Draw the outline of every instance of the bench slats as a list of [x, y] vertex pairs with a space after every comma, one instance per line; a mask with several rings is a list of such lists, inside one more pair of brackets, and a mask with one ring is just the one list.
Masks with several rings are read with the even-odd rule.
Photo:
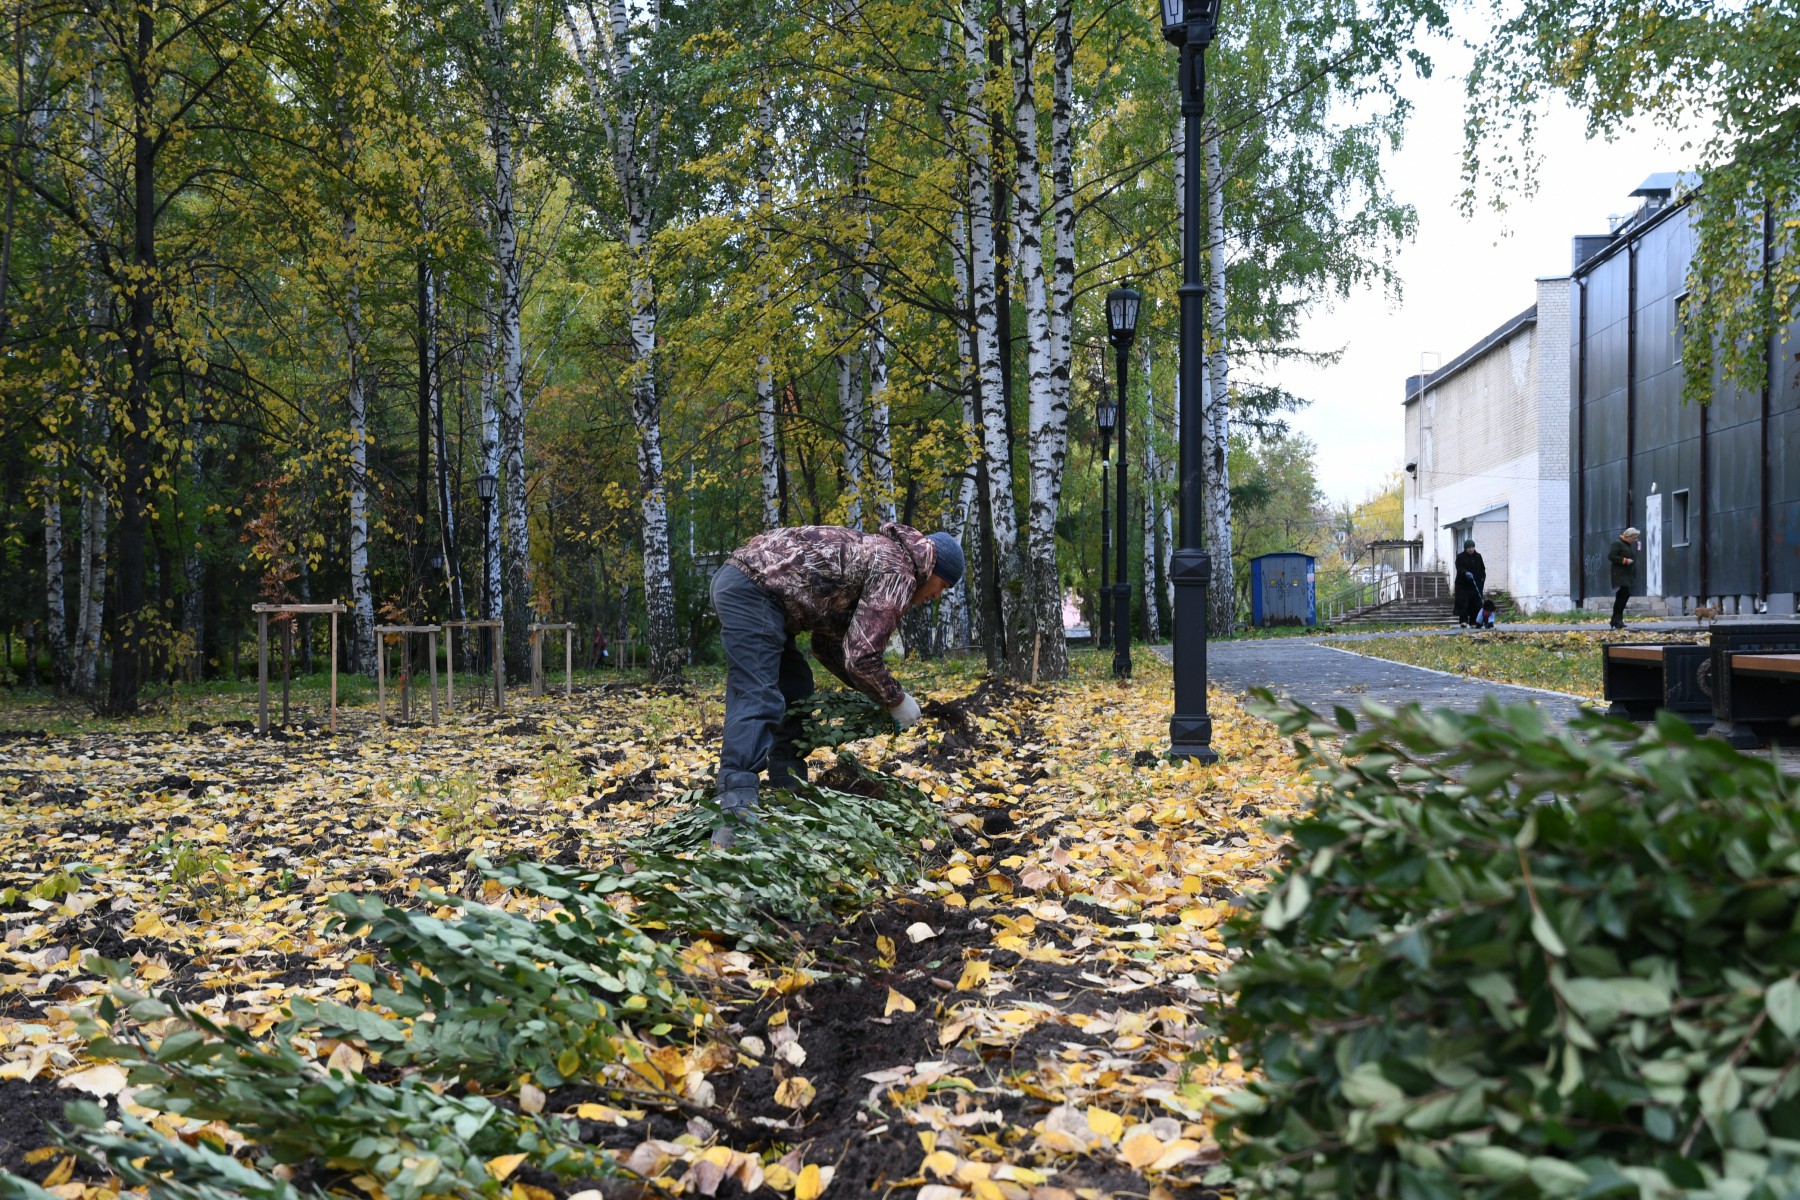
[[1663, 646], [1648, 646], [1620, 645], [1606, 648], [1610, 658], [1616, 661], [1626, 661], [1652, 663], [1661, 663], [1665, 654]]
[[1800, 653], [1736, 653], [1731, 656], [1732, 670], [1747, 674], [1771, 677], [1800, 679]]

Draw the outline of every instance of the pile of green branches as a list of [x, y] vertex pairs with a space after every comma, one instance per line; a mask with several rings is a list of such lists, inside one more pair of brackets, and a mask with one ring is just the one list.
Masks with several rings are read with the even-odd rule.
[[1587, 715], [1556, 731], [1534, 708], [1487, 706], [1478, 714], [1370, 709], [1365, 726], [1340, 708], [1336, 727], [1303, 710], [1270, 711], [1314, 766], [1320, 785], [1315, 811], [1287, 829], [1293, 853], [1285, 872], [1229, 926], [1228, 943], [1244, 954], [1209, 1014], [1223, 1053], [1236, 1053], [1258, 1081], [1223, 1100], [1221, 1130], [1233, 1183], [1242, 1197], [1696, 1197], [1768, 1200], [1800, 1192], [1800, 786], [1771, 767], [1668, 717], [1646, 731]]

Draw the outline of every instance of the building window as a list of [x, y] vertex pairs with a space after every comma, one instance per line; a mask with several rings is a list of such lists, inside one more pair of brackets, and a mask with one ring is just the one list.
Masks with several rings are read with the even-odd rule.
[[1674, 308], [1674, 343], [1673, 365], [1679, 365], [1683, 361], [1685, 342], [1687, 336], [1690, 292], [1684, 290], [1675, 297]]
[[1672, 493], [1672, 506], [1670, 536], [1672, 546], [1679, 547], [1690, 545], [1690, 492], [1686, 489]]

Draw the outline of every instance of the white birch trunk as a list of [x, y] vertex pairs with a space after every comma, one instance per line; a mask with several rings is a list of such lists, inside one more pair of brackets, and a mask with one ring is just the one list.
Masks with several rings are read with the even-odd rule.
[[1020, 621], [1022, 570], [1012, 477], [1009, 434], [1006, 428], [997, 303], [997, 271], [993, 192], [993, 149], [985, 97], [987, 68], [985, 28], [969, 2], [962, 9], [964, 53], [967, 72], [966, 113], [968, 142], [971, 287], [975, 329], [976, 370], [980, 405], [977, 413], [986, 467], [996, 575], [999, 585], [1001, 626], [1009, 639], [1015, 638]]
[[[107, 576], [107, 534], [110, 512], [110, 496], [102, 465], [108, 456], [103, 452], [110, 438], [110, 400], [106, 393], [103, 341], [110, 323], [110, 294], [101, 266], [102, 246], [90, 244], [85, 298], [87, 331], [83, 387], [83, 434], [87, 445], [95, 449], [81, 475], [77, 617], [69, 682], [79, 694], [92, 694], [96, 688], [101, 655]], [[97, 67], [88, 71], [84, 86], [83, 152], [85, 161], [83, 187], [89, 215], [97, 230], [107, 230], [111, 224], [104, 179], [104, 91]], [[67, 637], [59, 628], [57, 637]]]
[[1049, 276], [1052, 334], [1052, 381], [1060, 392], [1065, 412], [1070, 408], [1072, 396], [1072, 337], [1075, 272], [1075, 217], [1073, 173], [1073, 74], [1074, 52], [1073, 29], [1073, 0], [1059, 0], [1054, 13], [1053, 101], [1051, 143], [1053, 248]]
[[[362, 371], [362, 338], [359, 285], [352, 266], [344, 326], [347, 348], [349, 428], [350, 438], [350, 531], [349, 538], [351, 609], [351, 645], [346, 668], [354, 672], [371, 673], [375, 670], [374, 614], [369, 572], [370, 525], [368, 491], [368, 444], [367, 402]], [[352, 214], [343, 222], [346, 246], [354, 246], [357, 225]]]
[[868, 149], [870, 114], [866, 107], [859, 111], [854, 132], [855, 166], [855, 191], [861, 226], [857, 260], [860, 265], [860, 283], [863, 308], [864, 359], [867, 365], [866, 432], [870, 459], [866, 492], [880, 521], [891, 522], [897, 519], [892, 450], [889, 428], [887, 354], [880, 274], [870, 267], [875, 249], [875, 234], [868, 187], [869, 174]]
[[45, 455], [44, 513], [45, 571], [47, 605], [48, 641], [52, 662], [52, 678], [59, 687], [69, 684], [70, 652], [65, 585], [65, 542], [60, 475], [60, 448], [53, 438], [47, 444]]
[[865, 271], [863, 275], [863, 289], [869, 326], [868, 363], [868, 431], [871, 454], [872, 495], [881, 521], [892, 522], [898, 520], [887, 392], [888, 383], [883, 305], [878, 277], [873, 272]]
[[[843, 429], [843, 467], [846, 483], [846, 526], [861, 528], [868, 494], [866, 451], [868, 445], [863, 374], [866, 329], [856, 305], [860, 297], [846, 281], [840, 290], [843, 308], [843, 347], [836, 356], [840, 418]], [[864, 263], [871, 248], [866, 194], [868, 117], [866, 108], [859, 107], [853, 113], [847, 140], [852, 149], [851, 202], [858, 214], [860, 231], [856, 251], [856, 263]]]
[[1229, 467], [1230, 403], [1227, 336], [1225, 236], [1220, 143], [1217, 128], [1209, 123], [1205, 140], [1203, 167], [1208, 215], [1208, 279], [1207, 334], [1210, 393], [1205, 406], [1205, 426], [1202, 439], [1206, 489], [1207, 547], [1211, 555], [1210, 616], [1212, 633], [1229, 635], [1235, 623], [1236, 601], [1234, 581]]
[[773, 368], [767, 344], [772, 336], [768, 273], [773, 267], [769, 231], [772, 214], [771, 156], [773, 148], [774, 124], [772, 99], [765, 85], [758, 104], [754, 166], [756, 178], [762, 278], [758, 285], [763, 344], [757, 363], [757, 415], [764, 529], [773, 529], [780, 524], [780, 464]]
[[[653, 32], [660, 24], [661, 0], [608, 0], [606, 21], [601, 22], [592, 4], [587, 2], [587, 33], [576, 19], [571, 0], [564, 6], [574, 50], [611, 150], [615, 175], [625, 206], [625, 242], [628, 254], [626, 307], [633, 351], [631, 384], [633, 416], [640, 436], [637, 451], [640, 480], [644, 579], [648, 622], [650, 673], [653, 681], [666, 682], [681, 678], [682, 658], [677, 629], [666, 489], [660, 425], [660, 397], [656, 366], [656, 301], [650, 246], [657, 218], [651, 203], [659, 168], [657, 139], [662, 109], [652, 93], [642, 98], [641, 107], [631, 98], [607, 95], [607, 84], [620, 94], [626, 89], [633, 65], [631, 19], [634, 13]], [[604, 43], [606, 78], [604, 82], [593, 60], [589, 37]]]
[[1020, 645], [1012, 658], [1013, 671], [1039, 679], [1061, 679], [1067, 676], [1067, 651], [1062, 628], [1060, 585], [1055, 526], [1060, 507], [1061, 479], [1067, 452], [1068, 418], [1066, 390], [1055, 378], [1056, 337], [1042, 247], [1043, 214], [1038, 121], [1033, 78], [1034, 71], [1025, 0], [1013, 0], [1005, 6], [1011, 46], [1015, 159], [1014, 200], [1018, 238], [1015, 246], [1019, 276], [1023, 285], [1028, 338], [1030, 495], [1028, 529], [1029, 578], [1027, 594], [1032, 607], [1031, 645]]
[[1140, 328], [1141, 356], [1140, 368], [1144, 395], [1142, 429], [1139, 439], [1143, 449], [1143, 471], [1142, 478], [1143, 552], [1142, 627], [1146, 639], [1152, 643], [1160, 641], [1160, 621], [1156, 599], [1164, 572], [1164, 548], [1158, 543], [1159, 513], [1167, 498], [1162, 479], [1164, 467], [1156, 446], [1156, 417], [1153, 391], [1150, 385], [1152, 360], [1148, 331]]
[[[480, 389], [480, 453], [482, 473], [498, 478], [501, 466], [500, 406], [498, 402], [500, 341], [491, 290], [486, 307], [490, 315], [484, 333], [485, 350]], [[499, 550], [501, 543], [501, 521], [499, 504], [487, 500], [483, 505], [483, 572], [484, 618], [504, 620], [505, 606]]]
[[[947, 593], [939, 608], [941, 650], [967, 651], [976, 637], [975, 618], [980, 609], [970, 601], [980, 576], [978, 539], [967, 536], [976, 523], [977, 483], [973, 462], [964, 465], [952, 499], [951, 516], [944, 527], [962, 543], [968, 566], [961, 584]], [[969, 312], [969, 239], [963, 215], [967, 206], [967, 186], [959, 181], [951, 225], [953, 299], [958, 316], [954, 323], [958, 350], [958, 387], [965, 429], [974, 432], [978, 429], [974, 406], [975, 375], [970, 322], [963, 316]], [[939, 69], [947, 78], [954, 69], [955, 48], [961, 34], [947, 18], [942, 25], [939, 58]], [[954, 107], [947, 93], [939, 101], [939, 115], [948, 143], [956, 146], [962, 141]]]
[[[494, 186], [491, 212], [498, 294], [499, 406], [504, 512], [504, 589], [514, 616], [505, 637], [509, 664], [516, 673], [524, 671], [530, 598], [529, 567], [529, 529], [526, 506], [521, 318], [523, 277], [516, 209], [516, 160], [513, 119], [507, 99], [496, 82], [489, 97], [489, 137], [494, 156]], [[510, 68], [505, 45], [508, 0], [483, 0], [486, 20], [484, 32], [490, 70], [498, 75]]]
[[[844, 524], [851, 528], [860, 528], [862, 523], [864, 484], [864, 456], [865, 432], [863, 424], [863, 404], [860, 355], [854, 348], [847, 348], [835, 356], [837, 375], [837, 400], [842, 431], [842, 467], [844, 474]], [[847, 317], [845, 337], [854, 337]]]

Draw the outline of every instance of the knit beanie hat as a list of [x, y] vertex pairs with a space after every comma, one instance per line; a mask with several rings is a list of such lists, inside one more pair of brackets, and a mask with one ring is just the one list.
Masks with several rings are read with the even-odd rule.
[[962, 549], [954, 536], [944, 532], [936, 532], [928, 536], [935, 549], [935, 559], [933, 573], [953, 586], [962, 579], [965, 569], [965, 561]]

